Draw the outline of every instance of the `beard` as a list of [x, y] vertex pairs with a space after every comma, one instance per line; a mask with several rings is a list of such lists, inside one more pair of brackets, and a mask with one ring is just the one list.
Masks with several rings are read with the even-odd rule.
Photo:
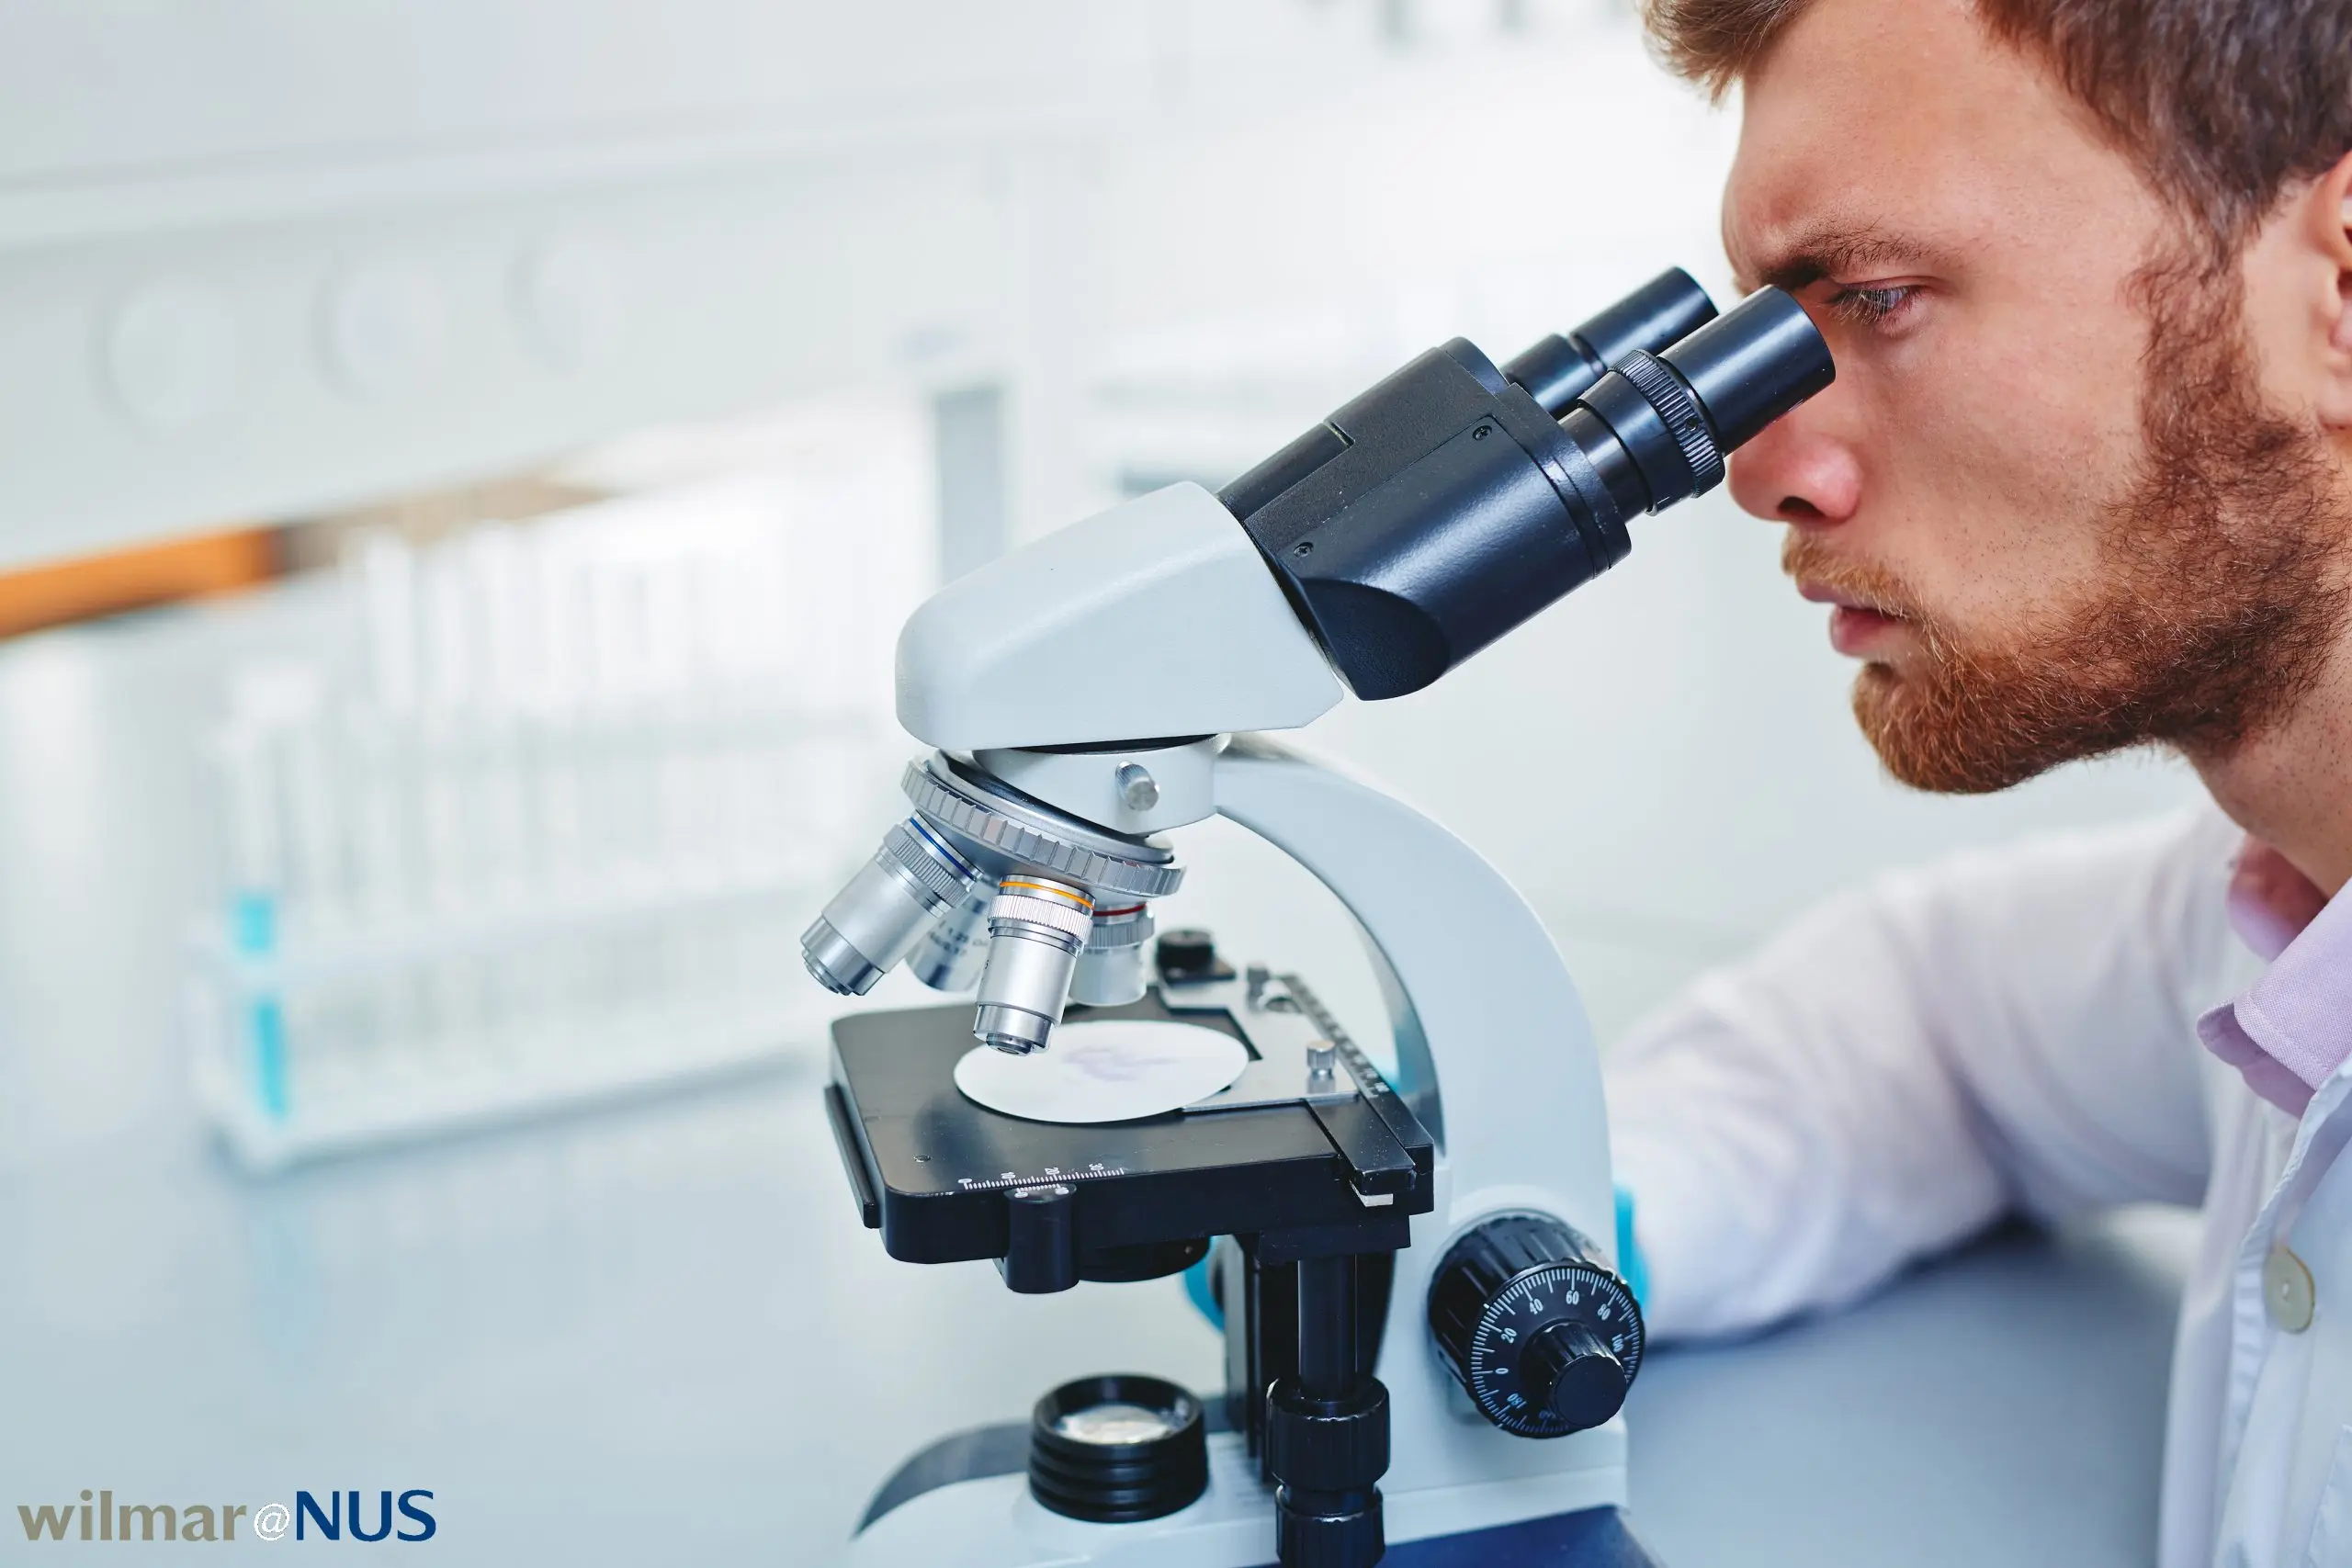
[[2315, 684], [2348, 619], [2342, 556], [2352, 524], [2324, 439], [2314, 424], [2285, 419], [2265, 402], [2242, 324], [2237, 290], [2207, 272], [2153, 266], [2136, 279], [2152, 329], [2141, 398], [2142, 462], [2125, 495], [2100, 511], [2098, 580], [2044, 624], [1973, 641], [1920, 609], [1918, 598], [1890, 572], [1831, 560], [1820, 540], [1792, 532], [1782, 553], [1785, 569], [1907, 620], [1920, 635], [1921, 656], [1904, 672], [1876, 661], [1861, 669], [1851, 699], [1861, 729], [1894, 778], [1918, 790], [1962, 794], [1999, 792], [2065, 762], [2143, 746], [2169, 746], [2199, 761], [2222, 758], [2291, 709]]

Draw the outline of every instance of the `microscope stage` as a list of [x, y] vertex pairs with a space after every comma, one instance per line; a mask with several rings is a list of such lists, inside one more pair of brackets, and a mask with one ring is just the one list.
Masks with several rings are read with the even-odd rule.
[[[942, 1263], [1006, 1256], [1011, 1194], [1065, 1188], [1078, 1257], [1262, 1232], [1329, 1233], [1335, 1252], [1401, 1247], [1408, 1216], [1430, 1210], [1432, 1140], [1410, 1111], [1294, 977], [1271, 999], [1238, 980], [1153, 987], [1142, 1001], [1116, 1008], [1069, 1007], [1067, 1021], [1132, 1019], [1204, 1025], [1240, 1040], [1253, 1062], [1232, 1089], [1180, 1111], [1120, 1122], [1068, 1125], [1015, 1119], [974, 1103], [956, 1088], [956, 1065], [973, 1046], [969, 1004], [847, 1016], [835, 1021], [828, 1109], [865, 1224], [882, 1230], [886, 1251], [902, 1260]], [[1334, 1046], [1333, 1070], [1306, 1093], [1292, 1063], [1327, 1040]]]

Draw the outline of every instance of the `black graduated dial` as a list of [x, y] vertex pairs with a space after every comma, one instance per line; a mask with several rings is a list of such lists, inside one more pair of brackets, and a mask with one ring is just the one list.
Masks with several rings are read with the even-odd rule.
[[1530, 1438], [1558, 1437], [1600, 1425], [1618, 1412], [1639, 1365], [1645, 1336], [1639, 1311], [1623, 1281], [1596, 1258], [1586, 1239], [1556, 1219], [1515, 1213], [1486, 1221], [1451, 1247], [1433, 1278], [1429, 1298], [1429, 1321], [1442, 1356], [1482, 1415], [1505, 1431]]

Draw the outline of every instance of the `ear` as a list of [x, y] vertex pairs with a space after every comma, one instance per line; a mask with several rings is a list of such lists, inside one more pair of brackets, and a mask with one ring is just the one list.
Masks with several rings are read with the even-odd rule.
[[2324, 423], [2336, 430], [2352, 430], [2352, 153], [2348, 153], [2316, 180], [2304, 197], [2304, 240], [2313, 259], [2332, 271], [2332, 286], [2318, 291], [2319, 324], [2324, 328], [2324, 344], [2321, 348], [2321, 373], [2316, 409]]

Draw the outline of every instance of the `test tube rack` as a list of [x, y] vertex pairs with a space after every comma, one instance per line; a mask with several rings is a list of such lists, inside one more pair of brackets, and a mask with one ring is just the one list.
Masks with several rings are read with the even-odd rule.
[[193, 921], [186, 1019], [198, 1101], [241, 1164], [266, 1171], [319, 1156], [514, 1120], [821, 1054], [827, 999], [800, 973], [797, 933], [881, 824], [866, 819], [904, 756], [888, 724], [888, 693], [844, 673], [888, 670], [888, 648], [863, 646], [899, 623], [927, 573], [888, 549], [888, 496], [856, 488], [751, 482], [631, 497], [522, 525], [495, 525], [422, 547], [382, 535], [358, 539], [335, 590], [348, 645], [268, 660], [234, 672], [211, 745], [228, 846], [219, 895]]

